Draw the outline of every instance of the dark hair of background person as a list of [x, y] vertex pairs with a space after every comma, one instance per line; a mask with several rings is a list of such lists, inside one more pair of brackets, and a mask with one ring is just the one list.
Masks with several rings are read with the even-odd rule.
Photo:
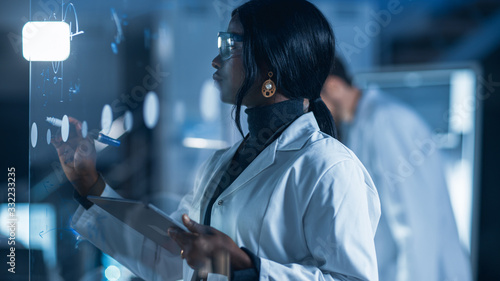
[[328, 22], [322, 13], [310, 2], [303, 0], [251, 0], [232, 11], [232, 16], [238, 15], [244, 30], [243, 39], [243, 63], [245, 70], [245, 80], [236, 97], [235, 114], [235, 121], [239, 131], [243, 135], [240, 122], [241, 105], [244, 97], [255, 81], [268, 79], [267, 74], [271, 70], [274, 74], [273, 79], [278, 90], [289, 99], [310, 99], [310, 108], [317, 121], [321, 131], [336, 138], [336, 131], [332, 115], [320, 97], [320, 92], [332, 66], [335, 49], [335, 41], [333, 32]]
[[352, 79], [351, 77], [346, 70], [342, 61], [342, 60], [335, 56], [334, 61], [334, 62], [330, 71], [330, 75], [336, 76], [340, 78], [346, 82], [349, 86], [352, 86]]

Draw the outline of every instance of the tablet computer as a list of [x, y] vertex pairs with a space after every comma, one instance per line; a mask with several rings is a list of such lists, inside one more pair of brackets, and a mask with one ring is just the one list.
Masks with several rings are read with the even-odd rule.
[[143, 235], [174, 254], [179, 254], [181, 249], [168, 235], [167, 231], [169, 227], [177, 227], [185, 231], [190, 232], [181, 222], [175, 220], [153, 205], [134, 200], [93, 196], [86, 197], [92, 202], [113, 216]]

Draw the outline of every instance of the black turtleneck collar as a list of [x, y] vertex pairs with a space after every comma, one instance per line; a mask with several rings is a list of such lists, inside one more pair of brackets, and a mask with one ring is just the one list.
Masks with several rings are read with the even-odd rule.
[[259, 145], [263, 144], [280, 128], [284, 125], [293, 121], [304, 113], [303, 106], [303, 99], [293, 99], [265, 106], [249, 108], [244, 111], [248, 116], [249, 141], [255, 142]]

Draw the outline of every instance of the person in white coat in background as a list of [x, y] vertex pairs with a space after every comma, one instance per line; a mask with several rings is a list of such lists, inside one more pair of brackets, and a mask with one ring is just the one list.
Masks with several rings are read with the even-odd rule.
[[[334, 35], [326, 19], [314, 5], [304, 0], [252, 0], [242, 5], [233, 12], [227, 31], [219, 33], [219, 55], [211, 62], [216, 71], [213, 78], [220, 89], [222, 101], [236, 105], [236, 124], [240, 130], [239, 115], [242, 104], [247, 107], [249, 134], [230, 148], [216, 152], [201, 169], [193, 190], [184, 197], [173, 217], [183, 222], [190, 232], [183, 232], [178, 229], [168, 229], [169, 234], [182, 250], [176, 253], [171, 253], [112, 217], [86, 199], [87, 195], [120, 197], [95, 170], [95, 151], [90, 139], [81, 139], [81, 122], [71, 118], [77, 133], [67, 144], [58, 139], [54, 142], [66, 175], [75, 187], [75, 197], [81, 205], [73, 218], [72, 225], [76, 231], [145, 280], [175, 280], [182, 277], [186, 280], [301, 280], [378, 280], [374, 238], [380, 214], [380, 205], [376, 189], [367, 171], [353, 153], [334, 138], [335, 128], [331, 114], [319, 95], [333, 62]], [[230, 270], [224, 272], [223, 261], [227, 261]], [[310, 101], [306, 108], [304, 100]]]
[[355, 153], [368, 170], [374, 181], [380, 196], [382, 213], [375, 240], [379, 271], [379, 279], [385, 281], [443, 281], [447, 280], [466, 281], [471, 280], [471, 268], [469, 258], [459, 241], [458, 233], [445, 180], [445, 174], [439, 151], [432, 141], [431, 131], [417, 114], [407, 106], [375, 88], [362, 92], [354, 86], [340, 59], [336, 58], [331, 72], [324, 85], [321, 96], [337, 122], [341, 137], [341, 141]]

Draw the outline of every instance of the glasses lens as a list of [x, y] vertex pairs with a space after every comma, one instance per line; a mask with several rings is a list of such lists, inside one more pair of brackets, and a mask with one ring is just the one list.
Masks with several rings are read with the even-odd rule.
[[233, 45], [233, 41], [228, 34], [219, 34], [218, 41], [219, 52], [222, 59], [225, 60], [231, 57], [231, 48]]
[[241, 35], [225, 32], [220, 32], [218, 35], [218, 42], [219, 52], [222, 59], [225, 60], [231, 58], [232, 54], [232, 50], [235, 46], [235, 42], [242, 42], [243, 40]]

